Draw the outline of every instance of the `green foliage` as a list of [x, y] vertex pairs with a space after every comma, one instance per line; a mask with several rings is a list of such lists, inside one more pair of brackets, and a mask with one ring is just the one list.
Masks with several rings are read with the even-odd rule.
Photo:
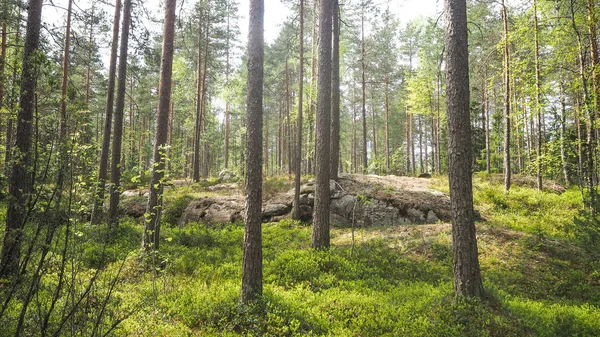
[[284, 176], [274, 176], [272, 177], [267, 177], [263, 179], [263, 197], [268, 198], [272, 197], [278, 193], [285, 192], [289, 190], [293, 187], [292, 182], [288, 177]]
[[531, 188], [517, 186], [513, 186], [508, 194], [504, 193], [503, 186], [486, 180], [480, 180], [474, 189], [475, 203], [483, 218], [492, 224], [530, 233], [556, 237], [566, 237], [564, 226], [572, 222], [574, 217], [582, 206], [580, 192], [576, 189], [570, 189], [561, 194], [541, 192]]
[[176, 226], [177, 222], [182, 215], [189, 203], [194, 199], [193, 196], [186, 194], [178, 196], [177, 195], [174, 199], [165, 201], [164, 210], [162, 214], [162, 220], [166, 225], [171, 226]]

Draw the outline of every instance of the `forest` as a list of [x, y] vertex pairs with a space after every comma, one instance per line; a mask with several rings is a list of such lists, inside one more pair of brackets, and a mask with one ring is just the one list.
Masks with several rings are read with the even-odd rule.
[[599, 4], [593, 0], [420, 0], [246, 0], [149, 1], [129, 0], [1, 0], [0, 97], [0, 336], [600, 336], [600, 115]]

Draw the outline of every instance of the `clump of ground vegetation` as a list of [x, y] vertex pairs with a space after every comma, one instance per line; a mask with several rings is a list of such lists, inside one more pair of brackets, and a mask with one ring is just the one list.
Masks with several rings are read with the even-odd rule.
[[[124, 218], [114, 236], [107, 236], [108, 226], [75, 226], [77, 240], [69, 270], [74, 276], [72, 282], [84, 288], [86, 280], [99, 269], [102, 274], [69, 324], [89, 333], [97, 326], [95, 335], [142, 336], [525, 336], [598, 336], [600, 332], [600, 269], [598, 250], [577, 240], [572, 228], [581, 205], [577, 190], [567, 190], [561, 194], [537, 191], [528, 187], [516, 187], [506, 196], [501, 185], [478, 176], [475, 182], [475, 204], [483, 220], [477, 224], [480, 261], [486, 294], [484, 299], [454, 300], [452, 289], [451, 225], [445, 224], [358, 228], [352, 237], [350, 228], [332, 229], [332, 248], [326, 252], [310, 249], [310, 226], [289, 220], [263, 225], [264, 297], [250, 306], [240, 305], [240, 295], [243, 224], [163, 226], [160, 253], [140, 256], [141, 223]], [[174, 219], [190, 196], [190, 187], [166, 191], [172, 210], [164, 210]], [[19, 316], [21, 302], [13, 300], [1, 319], [9, 321]], [[58, 281], [51, 269], [40, 285], [40, 289], [49, 289]], [[32, 331], [38, 325], [36, 312], [32, 310], [27, 317], [25, 331]], [[40, 291], [37, 300], [41, 309], [52, 299], [49, 292]], [[0, 335], [13, 335], [14, 324], [0, 324]], [[49, 319], [51, 327], [60, 324], [63, 313], [57, 312]], [[443, 190], [446, 182], [437, 177], [433, 184]], [[61, 246], [59, 242], [52, 250], [59, 262]]]

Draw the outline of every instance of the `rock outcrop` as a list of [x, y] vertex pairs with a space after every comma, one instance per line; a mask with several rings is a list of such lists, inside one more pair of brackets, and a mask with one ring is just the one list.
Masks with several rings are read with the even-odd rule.
[[[341, 175], [338, 182], [330, 181], [331, 208], [331, 222], [333, 226], [349, 226], [398, 225], [416, 223], [436, 223], [440, 221], [450, 221], [450, 209], [449, 198], [446, 194], [429, 188], [427, 180], [407, 177], [365, 175]], [[231, 196], [207, 197], [190, 202], [179, 221], [180, 226], [192, 221], [207, 223], [231, 222], [243, 219], [244, 200], [241, 192]], [[263, 203], [263, 222], [277, 221], [291, 217], [294, 192], [291, 190], [277, 195]], [[309, 181], [301, 186], [300, 207], [301, 221], [311, 222], [314, 203], [314, 181]], [[225, 189], [235, 188], [238, 186], [228, 184]], [[217, 186], [214, 190], [221, 189]]]

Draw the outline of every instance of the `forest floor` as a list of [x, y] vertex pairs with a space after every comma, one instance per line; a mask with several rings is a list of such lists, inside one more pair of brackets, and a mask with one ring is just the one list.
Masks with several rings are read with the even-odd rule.
[[[141, 259], [139, 251], [142, 228], [140, 219], [126, 218], [119, 224], [117, 237], [106, 247], [100, 242], [106, 227], [76, 226], [81, 284], [98, 265], [101, 252], [107, 252], [110, 261], [93, 293], [96, 305], [110, 293], [106, 314], [98, 330], [101, 335], [120, 319], [125, 318], [111, 333], [118, 336], [562, 336], [600, 336], [600, 249], [588, 240], [592, 233], [578, 227], [574, 221], [582, 204], [578, 189], [535, 191], [527, 183], [516, 184], [507, 196], [494, 176], [476, 175], [474, 186], [475, 207], [483, 220], [476, 222], [481, 270], [486, 292], [486, 299], [455, 301], [452, 295], [452, 262], [451, 225], [447, 223], [363, 227], [355, 229], [332, 227], [332, 247], [328, 252], [310, 249], [311, 226], [286, 219], [263, 225], [264, 297], [258, 304], [248, 307], [239, 305], [243, 232], [243, 223], [208, 225], [195, 223], [179, 226], [175, 221], [189, 198], [220, 195], [207, 184], [178, 186], [167, 190], [160, 254]], [[428, 180], [414, 178], [415, 187], [447, 192], [447, 180], [441, 176]], [[265, 180], [265, 192], [275, 194], [289, 190], [292, 180], [280, 177]], [[35, 330], [35, 322], [29, 322], [29, 327]], [[52, 285], [52, 277], [43, 286]]]

